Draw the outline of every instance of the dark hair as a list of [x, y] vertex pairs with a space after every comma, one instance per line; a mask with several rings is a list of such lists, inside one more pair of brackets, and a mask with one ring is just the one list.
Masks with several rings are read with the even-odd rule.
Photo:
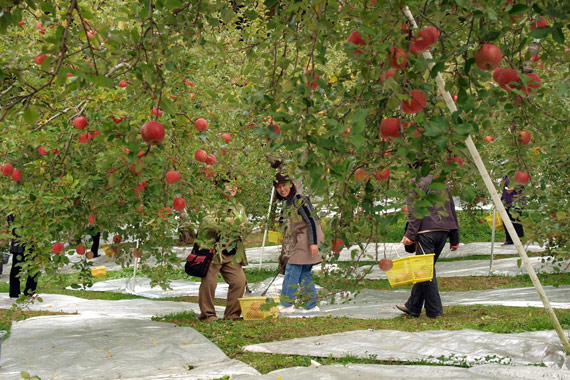
[[[298, 192], [297, 191], [295, 184], [287, 175], [282, 175], [281, 173], [277, 173], [276, 176], [274, 183], [273, 181], [273, 185], [275, 188], [278, 184], [283, 183], [290, 183], [291, 185], [291, 189], [290, 194], [294, 195]], [[283, 197], [278, 193], [280, 192], [276, 192], [276, 198], [279, 200], [284, 200], [287, 199]]]

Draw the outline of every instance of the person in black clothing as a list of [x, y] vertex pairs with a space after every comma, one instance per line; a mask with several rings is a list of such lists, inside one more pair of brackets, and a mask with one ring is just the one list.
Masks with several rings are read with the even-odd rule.
[[100, 231], [95, 234], [96, 235], [91, 235], [93, 242], [91, 248], [91, 253], [92, 251], [94, 255], [93, 256], [94, 258], [99, 256], [98, 252], [99, 248], [100, 239], [101, 235], [101, 233]]
[[[23, 243], [17, 239], [12, 239], [10, 246], [10, 252], [13, 256], [12, 261], [12, 265], [10, 273], [9, 292], [10, 298], [18, 298], [21, 292], [20, 283], [20, 275], [23, 263], [29, 259], [33, 253], [33, 246]], [[25, 296], [30, 296], [35, 293], [37, 286], [37, 276], [28, 275], [24, 292]], [[9, 215], [7, 218], [9, 225], [14, 223], [15, 219], [14, 215]], [[21, 237], [16, 234], [16, 228], [12, 228], [11, 234], [16, 238]]]
[[[503, 190], [501, 198], [504, 204], [507, 213], [519, 238], [524, 237], [524, 228], [519, 218], [522, 213], [522, 208], [526, 203], [526, 198], [522, 194], [524, 186], [517, 184], [514, 186], [509, 187], [510, 181], [507, 175], [503, 179]], [[502, 245], [510, 245], [514, 244], [512, 238], [505, 227], [506, 242]]]

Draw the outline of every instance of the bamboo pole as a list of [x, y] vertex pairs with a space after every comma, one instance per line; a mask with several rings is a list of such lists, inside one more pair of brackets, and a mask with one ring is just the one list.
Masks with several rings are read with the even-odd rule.
[[[477, 149], [470, 135], [466, 139], [465, 143], [481, 176], [502, 219], [505, 227], [509, 233], [537, 292], [542, 301], [552, 323], [567, 354], [570, 354], [570, 344], [561, 326], [545, 292], [527, 255], [502, 202]], [[450, 94], [445, 88], [445, 83], [441, 74], [439, 72], [436, 77], [436, 82], [438, 89], [441, 93], [448, 108], [452, 114], [458, 110]], [[417, 29], [418, 27], [411, 12], [406, 5], [403, 12], [410, 22], [413, 29]], [[432, 60], [433, 58], [429, 51], [425, 51], [421, 54], [427, 59]], [[428, 65], [431, 70], [436, 63], [430, 61]]]
[[257, 268], [261, 269], [261, 266], [263, 261], [263, 257], [265, 245], [267, 234], [268, 222], [270, 217], [271, 207], [272, 205], [275, 192], [275, 188], [273, 185], [269, 203], [267, 216], [263, 234], [262, 247], [260, 256], [259, 267]]

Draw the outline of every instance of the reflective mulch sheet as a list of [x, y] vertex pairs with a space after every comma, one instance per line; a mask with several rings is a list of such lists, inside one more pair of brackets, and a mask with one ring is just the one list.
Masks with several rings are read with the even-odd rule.
[[557, 335], [554, 331], [529, 332], [517, 334], [499, 334], [466, 329], [457, 331], [449, 330], [435, 330], [420, 332], [409, 332], [389, 330], [360, 330], [314, 337], [300, 338], [284, 341], [244, 346], [244, 351], [262, 353], [327, 357], [331, 355], [335, 357], [353, 356], [361, 358], [372, 358], [380, 360], [413, 361], [426, 361], [431, 363], [451, 365], [505, 364], [512, 365], [544, 365], [554, 368], [566, 368], [566, 356]]
[[12, 324], [11, 336], [3, 343], [0, 376], [3, 380], [21, 380], [20, 371], [24, 370], [43, 379], [95, 380], [136, 379], [189, 379], [212, 378], [242, 374], [259, 375], [256, 370], [239, 361], [229, 359], [217, 346], [193, 329], [188, 327], [178, 327], [172, 324], [136, 319], [108, 318], [96, 314], [37, 317]]
[[298, 380], [302, 379], [321, 380], [344, 380], [349, 379], [372, 380], [535, 380], [539, 379], [558, 380], [570, 380], [570, 372], [566, 370], [535, 367], [486, 365], [467, 368], [432, 366], [398, 366], [363, 364], [349, 364], [345, 365], [331, 365], [316, 367], [295, 367], [274, 371], [262, 376], [238, 375], [232, 380]]

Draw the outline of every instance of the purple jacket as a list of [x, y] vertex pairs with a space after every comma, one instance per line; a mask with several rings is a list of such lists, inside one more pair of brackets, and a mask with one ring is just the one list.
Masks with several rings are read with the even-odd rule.
[[526, 205], [526, 197], [521, 195], [524, 188], [524, 185], [516, 184], [512, 192], [508, 193], [506, 189], [510, 183], [508, 176], [503, 177], [503, 190], [501, 198], [506, 208], [510, 208], [513, 207], [513, 202], [515, 205], [520, 207]]
[[[412, 241], [417, 241], [417, 234], [421, 231], [436, 229], [450, 230], [450, 242], [453, 246], [459, 244], [459, 230], [457, 217], [454, 203], [448, 188], [443, 193], [449, 198], [443, 207], [432, 206], [430, 210], [430, 215], [420, 219], [413, 215], [412, 199], [408, 200], [409, 205], [408, 226], [404, 235]], [[433, 181], [433, 176], [429, 175], [420, 179], [419, 187], [425, 190], [429, 184]]]

